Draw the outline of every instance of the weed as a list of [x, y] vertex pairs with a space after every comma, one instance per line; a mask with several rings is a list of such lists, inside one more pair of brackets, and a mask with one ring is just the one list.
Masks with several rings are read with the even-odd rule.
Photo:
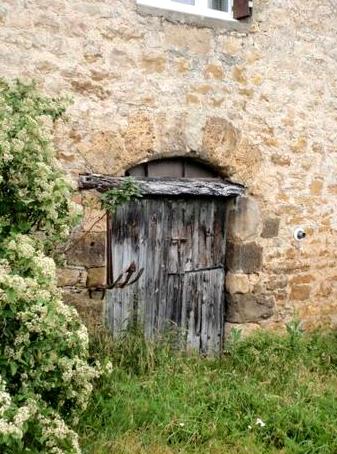
[[113, 364], [113, 374], [98, 381], [89, 406], [80, 423], [84, 453], [149, 454], [223, 454], [230, 453], [269, 454], [273, 453], [294, 454], [328, 454], [337, 453], [337, 334], [303, 334], [298, 324], [292, 324], [285, 336], [261, 332], [244, 339], [235, 331], [227, 343], [228, 354], [220, 358], [206, 358], [176, 353], [172, 337], [148, 341], [139, 330], [127, 333], [114, 342], [107, 332], [96, 332], [92, 338], [91, 347], [92, 355], [101, 360], [108, 356]]
[[229, 336], [225, 343], [224, 353], [228, 354], [235, 355], [237, 351], [237, 347], [239, 346], [240, 342], [242, 339], [242, 332], [240, 329], [232, 328], [230, 332]]

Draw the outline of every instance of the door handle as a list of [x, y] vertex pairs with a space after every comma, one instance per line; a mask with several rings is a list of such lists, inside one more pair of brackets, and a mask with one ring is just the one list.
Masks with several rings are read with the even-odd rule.
[[[136, 265], [134, 261], [133, 261], [126, 270], [126, 271], [119, 276], [115, 282], [115, 286], [113, 283], [113, 287], [119, 288], [123, 288], [134, 283], [138, 281], [142, 274], [145, 268], [141, 268], [136, 275], [134, 279], [130, 281], [131, 278], [136, 271]], [[124, 281], [120, 283], [119, 277], [124, 275], [125, 272], [126, 276]]]
[[[107, 290], [111, 290], [115, 288], [124, 288], [133, 284], [138, 281], [144, 272], [144, 268], [140, 268], [135, 277], [131, 280], [132, 276], [136, 273], [136, 265], [133, 260], [126, 270], [121, 273], [113, 283], [109, 285], [90, 287], [88, 289], [89, 293], [89, 297], [92, 298], [92, 290], [98, 291], [97, 290], [103, 291], [101, 299], [103, 299]], [[122, 282], [123, 277], [126, 272], [126, 278]]]

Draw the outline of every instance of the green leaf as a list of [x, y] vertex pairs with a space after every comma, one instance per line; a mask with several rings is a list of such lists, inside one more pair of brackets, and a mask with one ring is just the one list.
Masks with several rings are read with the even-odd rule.
[[13, 362], [10, 362], [10, 368], [11, 374], [12, 376], [16, 375], [18, 368], [17, 364]]

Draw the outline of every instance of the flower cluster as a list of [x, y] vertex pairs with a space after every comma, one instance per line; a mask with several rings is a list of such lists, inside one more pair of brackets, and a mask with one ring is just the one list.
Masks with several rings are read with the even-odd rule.
[[33, 85], [26, 85], [17, 81], [11, 84], [0, 79], [0, 240], [13, 233], [31, 234], [37, 232], [43, 236], [45, 247], [50, 249], [53, 240], [62, 238], [69, 231], [69, 227], [75, 223], [78, 218], [71, 208], [71, 184], [65, 177], [55, 158], [55, 153], [50, 136], [52, 123], [45, 120], [49, 118], [55, 120], [61, 116], [65, 109], [66, 101], [41, 97]]
[[61, 454], [67, 453], [76, 454], [81, 454], [77, 433], [66, 425], [64, 421], [57, 412], [47, 407], [44, 403], [32, 398], [28, 398], [23, 406], [18, 406], [11, 397], [9, 393], [5, 391], [5, 383], [0, 377], [0, 433], [2, 441], [2, 445], [6, 445], [13, 452], [22, 452], [25, 448], [25, 437], [28, 427], [31, 431], [30, 436], [34, 433], [38, 435], [34, 448], [50, 453]]
[[[55, 266], [53, 260], [43, 255], [42, 251], [34, 248], [34, 241], [30, 236], [18, 235], [14, 238], [3, 242], [3, 246], [7, 253], [0, 266], [0, 353], [2, 389], [0, 391], [0, 448], [1, 439], [17, 443], [18, 439], [22, 441], [27, 420], [33, 418], [34, 425], [38, 424], [49, 444], [50, 452], [78, 452], [76, 434], [64, 423], [85, 408], [92, 389], [92, 381], [97, 375], [97, 370], [88, 365], [88, 336], [86, 328], [81, 324], [75, 309], [62, 303], [55, 279]], [[15, 416], [8, 419], [4, 417], [13, 398], [3, 388], [5, 382], [9, 384], [14, 396], [31, 396], [35, 404], [35, 408], [39, 408], [47, 403], [54, 411], [52, 424], [38, 417], [32, 406], [25, 406], [18, 409]], [[70, 451], [57, 451], [61, 428], [63, 432], [62, 439], [69, 436], [72, 440]]]
[[60, 293], [56, 285], [56, 269], [54, 261], [48, 254], [57, 240], [69, 233], [75, 217], [70, 199], [71, 189], [55, 161], [54, 152], [48, 132], [46, 117], [57, 118], [64, 111], [57, 101], [40, 97], [32, 86], [27, 86], [17, 82], [11, 85], [0, 81], [0, 452], [16, 453], [21, 452], [45, 452], [57, 454], [78, 454], [80, 450], [77, 435], [74, 429], [79, 413], [85, 408], [92, 389], [92, 381], [98, 374], [97, 369], [88, 364], [88, 335], [75, 309], [63, 304]]

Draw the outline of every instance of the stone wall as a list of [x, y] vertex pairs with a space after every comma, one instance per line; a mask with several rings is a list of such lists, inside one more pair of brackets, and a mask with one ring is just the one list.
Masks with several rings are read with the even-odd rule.
[[[134, 0], [52, 0], [2, 0], [0, 7], [0, 75], [8, 78], [21, 77], [36, 80], [43, 91], [53, 96], [70, 93], [74, 101], [69, 111], [69, 122], [56, 124], [55, 138], [60, 160], [75, 183], [80, 172], [90, 172], [122, 175], [127, 168], [142, 161], [167, 156], [190, 156], [209, 162], [223, 175], [246, 186], [246, 195], [231, 208], [228, 250], [228, 322], [251, 329], [261, 326], [280, 328], [295, 316], [303, 320], [306, 327], [337, 324], [337, 236], [337, 139], [336, 135], [337, 79], [336, 14], [331, 1], [307, 2], [304, 9], [302, 0], [254, 0], [254, 17], [250, 24], [238, 31], [217, 25], [180, 23], [176, 17], [152, 16], [137, 8]], [[105, 221], [93, 194], [81, 193], [76, 200], [85, 204], [85, 216], [68, 256], [69, 270], [60, 270], [60, 282], [66, 289], [68, 299], [85, 308], [84, 313], [99, 318], [100, 299], [87, 299], [86, 285], [105, 281]], [[293, 229], [299, 225], [305, 226], [308, 236], [299, 246], [293, 239]], [[82, 238], [94, 223], [91, 233]]]

